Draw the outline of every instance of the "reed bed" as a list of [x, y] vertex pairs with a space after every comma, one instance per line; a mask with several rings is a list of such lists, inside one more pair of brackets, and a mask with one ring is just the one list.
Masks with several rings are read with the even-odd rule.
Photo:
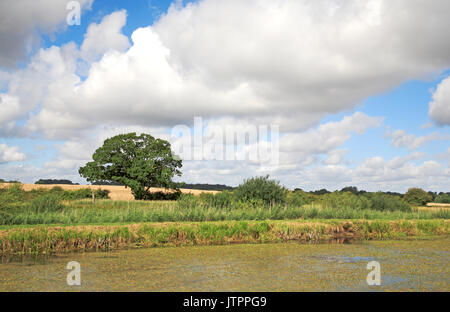
[[449, 209], [423, 211], [417, 210], [409, 212], [395, 211], [380, 211], [368, 209], [357, 210], [349, 208], [333, 208], [310, 205], [301, 207], [288, 205], [260, 206], [244, 205], [232, 208], [203, 205], [192, 207], [184, 207], [175, 202], [166, 201], [152, 202], [102, 200], [94, 203], [85, 200], [72, 202], [52, 209], [44, 209], [38, 210], [31, 206], [17, 206], [0, 211], [0, 225], [18, 225], [61, 224], [66, 225], [87, 224], [124, 223], [149, 222], [190, 222], [211, 221], [252, 220], [256, 221], [267, 220], [323, 219], [363, 219], [372, 220], [376, 219], [387, 220], [440, 219], [450, 219], [450, 213]]
[[53, 227], [43, 226], [28, 228], [16, 228], [0, 231], [0, 256], [6, 256], [10, 255], [45, 254], [80, 251], [103, 251], [126, 248], [205, 245], [217, 245], [239, 243], [274, 243], [294, 241], [308, 242], [339, 238], [368, 239], [388, 239], [410, 237], [418, 237], [440, 235], [449, 235], [449, 220], [402, 220], [396, 221], [378, 220], [374, 221], [354, 220], [321, 220], [316, 222], [302, 221], [236, 221], [185, 223], [145, 223], [125, 225]]

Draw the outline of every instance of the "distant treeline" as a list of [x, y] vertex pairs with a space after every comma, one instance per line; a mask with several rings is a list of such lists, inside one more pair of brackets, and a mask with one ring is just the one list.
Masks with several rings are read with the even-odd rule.
[[[358, 195], [368, 193], [367, 191], [363, 190], [358, 190], [358, 188], [354, 186], [349, 186], [341, 189], [340, 192], [349, 192], [353, 194]], [[323, 195], [328, 194], [333, 192], [326, 189], [319, 189], [321, 190], [310, 191], [305, 193], [308, 193], [316, 195]], [[388, 191], [389, 192], [381, 192], [388, 195], [389, 195], [402, 197], [404, 194], [396, 192], [392, 192]], [[294, 191], [304, 191], [300, 188], [295, 188]]]
[[206, 190], [222, 191], [226, 190], [230, 190], [230, 191], [234, 189], [235, 188], [230, 186], [219, 184], [193, 184], [181, 183], [177, 183], [177, 187], [187, 189]]
[[[406, 194], [395, 192], [380, 192], [387, 195], [396, 196], [405, 199], [410, 202], [416, 202], [416, 204], [424, 204], [429, 202], [446, 203], [450, 203], [450, 192], [427, 192], [421, 189], [417, 188], [410, 188]], [[354, 186], [349, 186], [341, 189], [339, 192], [345, 193], [347, 192], [351, 193], [355, 195], [360, 195], [372, 193], [364, 190], [358, 190], [358, 188]], [[328, 194], [333, 192], [326, 189], [321, 189], [319, 190], [306, 192], [299, 188], [295, 188], [294, 192], [303, 192], [316, 195], [323, 195]]]
[[80, 185], [77, 183], [73, 183], [72, 181], [65, 179], [40, 179], [33, 184], [56, 184], [73, 185]]
[[[411, 201], [419, 203], [433, 202], [442, 203], [450, 203], [450, 192], [427, 192], [417, 188], [412, 188], [405, 194], [397, 192], [380, 192], [387, 195], [396, 196]], [[176, 183], [176, 187], [180, 188], [202, 190], [223, 191], [227, 190], [232, 191], [237, 188], [221, 184], [192, 184], [182, 182]], [[78, 184], [66, 179], [40, 179], [34, 183], [37, 184], [55, 184], [78, 185]], [[348, 192], [357, 195], [362, 195], [368, 193], [372, 193], [364, 190], [360, 190], [355, 186], [347, 186], [338, 191], [344, 193]], [[295, 188], [293, 192], [302, 192], [320, 196], [321, 195], [329, 194], [333, 192], [323, 188], [315, 191], [304, 191], [300, 188]], [[112, 181], [98, 181], [91, 184], [94, 185], [124, 186], [124, 184]], [[0, 183], [21, 183], [18, 181], [8, 181], [0, 178]]]
[[21, 183], [18, 181], [8, 181], [0, 178], [0, 183]]

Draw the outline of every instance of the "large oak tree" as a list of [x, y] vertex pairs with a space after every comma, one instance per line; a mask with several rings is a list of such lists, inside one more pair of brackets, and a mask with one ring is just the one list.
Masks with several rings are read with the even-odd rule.
[[182, 162], [180, 158], [172, 153], [170, 143], [164, 140], [155, 138], [148, 134], [142, 134], [138, 136], [134, 133], [128, 133], [115, 136], [105, 140], [103, 146], [97, 149], [93, 155], [93, 161], [89, 162], [78, 170], [82, 177], [86, 178], [88, 182], [107, 181], [117, 182], [131, 188], [133, 194], [136, 199], [144, 199], [148, 197], [150, 187], [163, 187], [167, 189], [177, 189], [175, 184], [171, 179], [176, 175], [181, 177], [181, 170]]

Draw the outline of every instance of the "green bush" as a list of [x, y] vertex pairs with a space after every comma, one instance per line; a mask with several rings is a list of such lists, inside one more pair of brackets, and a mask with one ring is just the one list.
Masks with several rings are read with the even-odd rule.
[[234, 191], [235, 197], [236, 195], [236, 200], [244, 202], [262, 201], [263, 203], [272, 205], [277, 204], [284, 204], [286, 201], [287, 189], [280, 185], [278, 181], [270, 180], [268, 175], [264, 177], [256, 177], [245, 180], [243, 184], [239, 185]]
[[407, 203], [396, 196], [392, 196], [384, 194], [380, 192], [377, 193], [370, 197], [371, 207], [371, 209], [382, 211], [397, 211], [410, 212], [411, 208]]
[[450, 205], [450, 193], [444, 193], [437, 195], [435, 199], [435, 202], [438, 203], [449, 203]]
[[288, 205], [300, 207], [304, 205], [310, 204], [316, 201], [316, 196], [312, 194], [305, 192], [301, 190], [298, 190], [293, 192], [289, 192], [287, 195], [287, 203]]
[[410, 188], [404, 196], [404, 200], [411, 205], [414, 205], [421, 206], [425, 205], [433, 200], [431, 195], [423, 190], [419, 188]]
[[142, 196], [142, 199], [145, 200], [177, 200], [179, 199], [181, 195], [181, 191], [178, 189], [174, 190], [176, 191], [170, 192], [160, 192], [162, 191], [154, 192], [146, 192], [146, 194]]
[[[81, 199], [92, 198], [92, 191], [90, 188], [86, 188], [75, 190], [65, 190], [58, 186], [55, 186], [48, 191], [48, 194], [54, 195], [54, 196], [58, 197], [63, 200], [77, 200]], [[106, 190], [97, 189], [93, 191], [96, 199], [108, 199], [109, 197], [109, 192], [110, 191]]]

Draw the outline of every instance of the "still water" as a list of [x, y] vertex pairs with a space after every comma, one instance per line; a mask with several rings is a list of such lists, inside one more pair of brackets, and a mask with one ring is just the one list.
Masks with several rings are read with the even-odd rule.
[[[23, 259], [0, 263], [0, 291], [450, 291], [450, 238], [437, 239], [406, 241], [373, 241], [348, 244], [269, 244], [159, 248], [125, 250], [109, 252], [97, 252], [59, 255], [46, 259]], [[66, 280], [69, 271], [65, 268], [69, 261], [78, 261], [81, 267], [81, 286], [68, 286]], [[368, 286], [366, 280], [368, 272], [366, 265], [373, 260], [381, 264], [381, 286]]]

